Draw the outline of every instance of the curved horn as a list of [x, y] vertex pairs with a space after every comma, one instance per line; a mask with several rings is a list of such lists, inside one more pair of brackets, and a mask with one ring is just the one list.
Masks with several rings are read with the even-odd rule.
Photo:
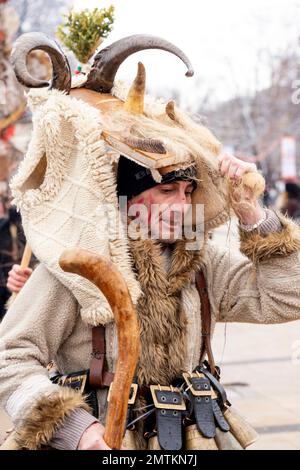
[[117, 330], [118, 340], [118, 356], [113, 385], [111, 390], [106, 421], [104, 440], [112, 449], [120, 449], [125, 430], [128, 402], [131, 385], [138, 359], [140, 346], [138, 319], [129, 294], [127, 286], [123, 278], [113, 263], [103, 257], [82, 249], [76, 248], [64, 251], [59, 260], [59, 264], [64, 271], [78, 274], [84, 277], [96, 285], [102, 292], [107, 299], [113, 311]]
[[[71, 87], [71, 73], [69, 63], [66, 57], [57, 43], [44, 34], [42, 33], [34, 32], [32, 33], [26, 33], [20, 36], [15, 42], [11, 56], [11, 61], [17, 78], [20, 83], [30, 88], [47, 87], [69, 92]], [[37, 49], [45, 51], [50, 57], [52, 63], [53, 73], [52, 80], [49, 82], [45, 80], [40, 80], [30, 75], [27, 69], [26, 60], [29, 53]]]
[[176, 117], [175, 108], [175, 103], [173, 100], [168, 102], [165, 109], [166, 111], [166, 113], [171, 120], [176, 121], [177, 121]]
[[188, 69], [186, 76], [193, 76], [194, 72], [191, 64], [188, 58], [181, 50], [171, 43], [161, 38], [153, 36], [140, 34], [127, 37], [115, 42], [106, 48], [103, 49], [96, 54], [93, 65], [86, 82], [85, 87], [100, 92], [109, 93], [113, 85], [115, 76], [120, 65], [127, 57], [136, 52], [148, 49], [159, 49], [167, 51], [177, 56], [184, 62]]
[[136, 114], [143, 114], [144, 110], [144, 99], [145, 91], [146, 73], [144, 65], [140, 61], [138, 64], [138, 69], [136, 77], [129, 91], [124, 105], [124, 109], [129, 112]]
[[130, 136], [124, 138], [124, 142], [131, 147], [134, 148], [144, 151], [154, 153], [162, 154], [166, 154], [166, 150], [164, 145], [163, 142], [157, 139], [145, 138], [141, 138]]

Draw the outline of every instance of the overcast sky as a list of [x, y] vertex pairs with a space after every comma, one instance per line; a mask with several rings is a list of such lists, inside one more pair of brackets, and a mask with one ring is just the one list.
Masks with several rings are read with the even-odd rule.
[[107, 45], [113, 41], [132, 34], [142, 33], [160, 36], [174, 43], [188, 55], [195, 69], [194, 78], [185, 78], [185, 68], [181, 61], [167, 52], [159, 51], [145, 51], [135, 54], [123, 63], [117, 77], [132, 80], [135, 74], [137, 61], [142, 60], [146, 67], [148, 88], [157, 95], [166, 93], [166, 89], [178, 89], [183, 93], [184, 105], [193, 108], [193, 104], [208, 92], [214, 102], [232, 97], [238, 87], [240, 92], [252, 92], [257, 76], [261, 87], [268, 84], [268, 69], [265, 65], [267, 55], [258, 63], [258, 51], [263, 50], [275, 52], [286, 47], [295, 47], [296, 39], [300, 33], [300, 0], [145, 0], [74, 0], [76, 8], [90, 8], [114, 5], [116, 18], [113, 31], [103, 44]]

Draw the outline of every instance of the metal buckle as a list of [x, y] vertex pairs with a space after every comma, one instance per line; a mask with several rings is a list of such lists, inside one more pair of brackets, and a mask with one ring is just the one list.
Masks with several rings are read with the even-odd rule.
[[[87, 379], [87, 374], [79, 374], [81, 375], [67, 377], [69, 376], [64, 376], [59, 379], [59, 385], [68, 386], [72, 388], [77, 391], [79, 391], [82, 393], [84, 391]], [[75, 382], [79, 382], [80, 384], [80, 386], [74, 387], [71, 385]]]
[[[131, 405], [135, 403], [136, 398], [138, 390], [138, 384], [132, 382], [129, 395], [128, 404]], [[113, 381], [110, 385], [107, 397], [107, 402], [109, 402], [110, 398], [111, 390], [113, 385]]]
[[63, 386], [64, 386], [65, 382], [67, 378], [67, 376], [66, 375], [62, 375], [61, 378], [60, 376], [57, 382], [58, 385]]
[[190, 380], [192, 378], [203, 378], [206, 376], [205, 375], [198, 372], [194, 373], [184, 373], [182, 374], [185, 381], [188, 386], [188, 389], [185, 391], [190, 390], [194, 396], [213, 396], [213, 391], [211, 390], [203, 391], [199, 391], [195, 390]]
[[138, 384], [134, 383], [131, 386], [129, 397], [128, 404], [130, 405], [134, 404], [136, 399], [138, 388]]
[[[161, 409], [182, 410], [186, 410], [186, 406], [184, 400], [182, 396], [179, 388], [170, 386], [150, 385], [150, 388], [155, 408]], [[158, 391], [167, 391], [171, 392], [178, 393], [181, 399], [181, 403], [177, 404], [160, 403], [157, 398], [156, 392]]]

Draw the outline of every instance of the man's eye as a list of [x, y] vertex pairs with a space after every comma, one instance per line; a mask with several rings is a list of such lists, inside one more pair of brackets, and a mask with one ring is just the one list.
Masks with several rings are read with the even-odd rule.
[[165, 193], [169, 193], [174, 191], [174, 189], [162, 189], [162, 192]]
[[185, 194], [189, 196], [191, 196], [193, 192], [194, 191], [187, 191]]

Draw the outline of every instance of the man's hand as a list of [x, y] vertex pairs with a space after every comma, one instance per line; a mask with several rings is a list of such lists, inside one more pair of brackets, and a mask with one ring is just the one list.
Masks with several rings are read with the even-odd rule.
[[32, 274], [32, 269], [30, 268], [21, 269], [20, 265], [13, 265], [12, 269], [10, 270], [8, 274], [7, 287], [12, 293], [19, 293], [22, 288]]
[[231, 198], [231, 204], [241, 223], [245, 225], [253, 225], [260, 221], [264, 216], [264, 211], [260, 206], [255, 191], [244, 184], [240, 184], [244, 175], [246, 174], [255, 173], [259, 176], [256, 165], [252, 163], [245, 162], [229, 154], [223, 154], [218, 157], [219, 163], [219, 169], [221, 174], [229, 179], [231, 188], [230, 194]]
[[229, 179], [237, 181], [240, 180], [243, 175], [248, 172], [257, 172], [257, 166], [253, 163], [245, 162], [237, 158], [232, 155], [226, 154], [222, 154], [218, 157], [219, 163], [219, 168], [222, 176], [227, 176]]
[[97, 422], [90, 425], [83, 434], [79, 442], [77, 450], [111, 450], [105, 442], [103, 438], [105, 430], [104, 426], [100, 423]]

